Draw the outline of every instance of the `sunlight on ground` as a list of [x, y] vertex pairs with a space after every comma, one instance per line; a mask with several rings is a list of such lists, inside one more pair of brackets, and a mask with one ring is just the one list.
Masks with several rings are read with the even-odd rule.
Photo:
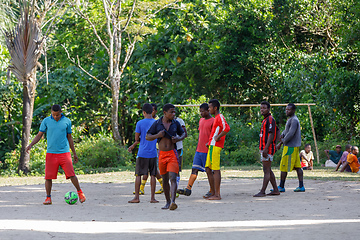
[[97, 222], [93, 221], [89, 222], [67, 221], [24, 220], [0, 220], [0, 230], [21, 230], [45, 232], [53, 232], [76, 233], [88, 234], [109, 233], [164, 233], [174, 232], [178, 233], [187, 232], [205, 232], [214, 231], [218, 232], [225, 231], [264, 231], [270, 228], [282, 228], [297, 227], [300, 225], [320, 225], [335, 224], [360, 223], [360, 219], [329, 219], [327, 220], [265, 220], [243, 221], [223, 221], [201, 222]]

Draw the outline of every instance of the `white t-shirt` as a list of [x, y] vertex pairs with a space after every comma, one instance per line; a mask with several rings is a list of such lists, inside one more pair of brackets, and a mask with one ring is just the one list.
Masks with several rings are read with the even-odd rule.
[[[176, 143], [177, 149], [178, 150], [182, 149], [183, 147], [183, 141], [180, 141]], [[181, 127], [185, 127], [185, 123], [182, 119], [177, 117], [176, 120], [180, 123]]]
[[[302, 152], [306, 158], [310, 161], [310, 160], [314, 160], [313, 152], [311, 151], [308, 153], [305, 152], [305, 150], [303, 150], [299, 153], [301, 154]], [[307, 167], [309, 166], [308, 162], [304, 159], [301, 159], [303, 163]]]

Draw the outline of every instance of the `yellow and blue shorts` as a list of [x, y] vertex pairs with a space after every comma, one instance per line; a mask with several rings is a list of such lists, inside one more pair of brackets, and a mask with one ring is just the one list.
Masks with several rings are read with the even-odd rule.
[[280, 164], [280, 171], [283, 172], [290, 172], [294, 169], [297, 168], [301, 168], [301, 165], [299, 153], [299, 147], [292, 147], [284, 146], [283, 150], [282, 157]]
[[215, 146], [210, 145], [209, 148], [207, 156], [206, 161], [205, 167], [207, 167], [211, 169], [212, 170], [220, 170], [220, 155], [222, 148]]

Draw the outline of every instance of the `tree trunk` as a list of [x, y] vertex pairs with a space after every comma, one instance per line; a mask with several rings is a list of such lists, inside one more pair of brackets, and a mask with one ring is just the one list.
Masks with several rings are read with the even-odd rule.
[[119, 91], [119, 83], [116, 79], [116, 77], [115, 75], [111, 81], [112, 101], [112, 106], [111, 123], [112, 127], [113, 139], [119, 144], [121, 144], [121, 137], [119, 131], [118, 115], [118, 111]]
[[22, 129], [21, 152], [19, 163], [18, 171], [21, 171], [26, 174], [29, 173], [29, 164], [30, 156], [25, 150], [29, 143], [31, 126], [33, 115], [33, 111], [35, 95], [36, 83], [36, 72], [34, 71], [32, 75], [32, 81], [25, 81], [23, 85], [23, 106], [22, 121], [23, 125]]

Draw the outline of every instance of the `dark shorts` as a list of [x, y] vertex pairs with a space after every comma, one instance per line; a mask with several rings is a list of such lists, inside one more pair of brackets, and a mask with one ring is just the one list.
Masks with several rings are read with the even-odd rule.
[[203, 153], [199, 152], [196, 151], [193, 161], [192, 169], [193, 168], [197, 169], [203, 172], [205, 172], [205, 167], [207, 155], [207, 153]]
[[147, 174], [150, 173], [150, 176], [155, 176], [157, 171], [157, 158], [147, 158], [137, 157], [136, 161], [135, 176], [149, 175]]
[[183, 154], [183, 149], [179, 149], [177, 150], [178, 156], [179, 168], [179, 172], [183, 171], [182, 170], [182, 166]]

